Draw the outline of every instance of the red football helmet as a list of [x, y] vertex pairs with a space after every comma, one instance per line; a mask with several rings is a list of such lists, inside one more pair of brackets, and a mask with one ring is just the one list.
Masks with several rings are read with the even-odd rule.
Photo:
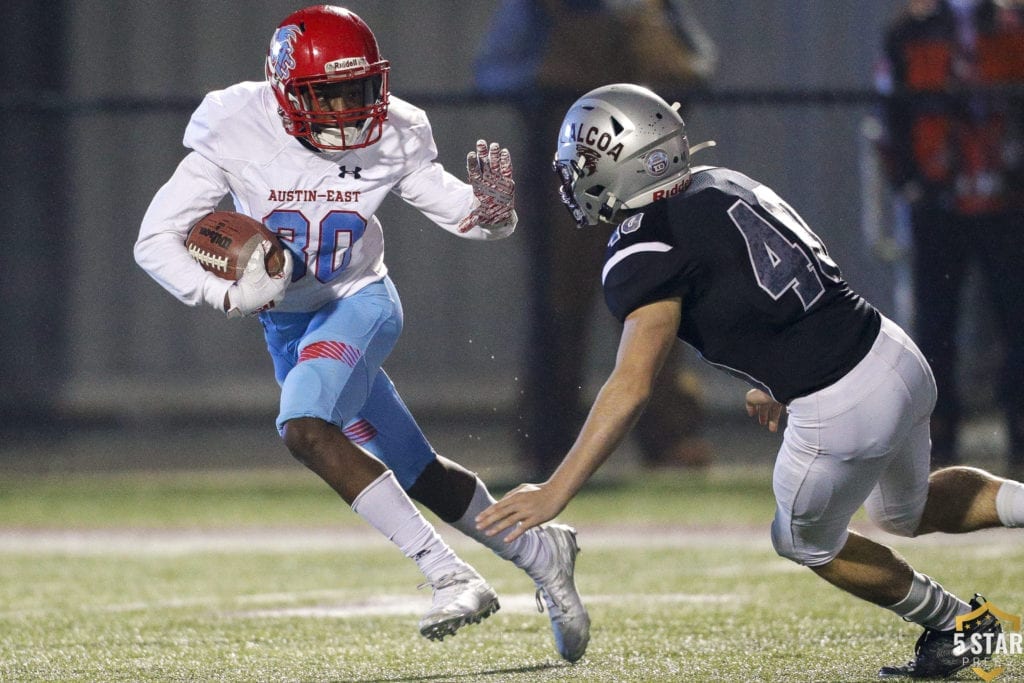
[[345, 150], [366, 147], [380, 140], [387, 115], [389, 96], [388, 78], [389, 62], [381, 58], [376, 39], [367, 24], [355, 14], [343, 8], [325, 5], [319, 5], [297, 11], [283, 20], [272, 38], [266, 64], [266, 75], [275, 95], [286, 131], [322, 150]]

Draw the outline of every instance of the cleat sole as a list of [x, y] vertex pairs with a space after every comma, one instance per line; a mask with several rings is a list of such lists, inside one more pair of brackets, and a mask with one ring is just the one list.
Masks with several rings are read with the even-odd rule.
[[421, 635], [432, 641], [441, 641], [449, 635], [454, 636], [459, 629], [467, 625], [480, 623], [500, 609], [499, 601], [495, 599], [490, 602], [480, 611], [473, 615], [461, 616], [433, 624], [420, 630]]

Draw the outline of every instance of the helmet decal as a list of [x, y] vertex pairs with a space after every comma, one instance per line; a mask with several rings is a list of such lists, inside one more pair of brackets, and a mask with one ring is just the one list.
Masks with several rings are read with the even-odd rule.
[[576, 148], [577, 153], [583, 160], [582, 166], [579, 171], [581, 177], [585, 177], [591, 175], [597, 171], [597, 163], [601, 156], [600, 152], [588, 147], [581, 145], [577, 145]]
[[669, 168], [669, 156], [663, 149], [656, 149], [647, 155], [644, 161], [644, 167], [647, 174], [654, 177], [659, 177], [665, 175]]
[[272, 40], [269, 60], [276, 78], [283, 80], [288, 79], [296, 64], [294, 53], [294, 42], [301, 32], [299, 26], [292, 24], [279, 27], [274, 35]]
[[578, 143], [578, 146], [585, 145], [608, 154], [613, 160], [618, 161], [619, 157], [623, 150], [622, 142], [612, 145], [613, 135], [607, 132], [602, 132], [597, 126], [589, 126], [584, 132], [584, 126], [571, 123], [569, 129], [570, 137]]

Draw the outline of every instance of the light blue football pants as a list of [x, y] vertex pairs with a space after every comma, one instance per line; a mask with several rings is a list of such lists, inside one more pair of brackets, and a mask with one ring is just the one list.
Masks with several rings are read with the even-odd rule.
[[436, 455], [382, 367], [402, 331], [403, 314], [399, 296], [391, 280], [385, 278], [343, 299], [334, 301], [312, 313], [286, 313], [269, 311], [260, 314], [281, 394], [277, 427], [280, 432], [288, 420], [301, 417], [315, 417], [339, 426], [350, 440], [372, 453], [394, 472], [402, 487], [408, 489]]

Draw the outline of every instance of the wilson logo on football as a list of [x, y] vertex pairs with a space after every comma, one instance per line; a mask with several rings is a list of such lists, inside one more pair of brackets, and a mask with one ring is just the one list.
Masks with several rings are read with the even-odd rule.
[[216, 230], [205, 227], [201, 227], [199, 233], [207, 238], [212, 243], [225, 249], [229, 248], [231, 246], [233, 239]]

